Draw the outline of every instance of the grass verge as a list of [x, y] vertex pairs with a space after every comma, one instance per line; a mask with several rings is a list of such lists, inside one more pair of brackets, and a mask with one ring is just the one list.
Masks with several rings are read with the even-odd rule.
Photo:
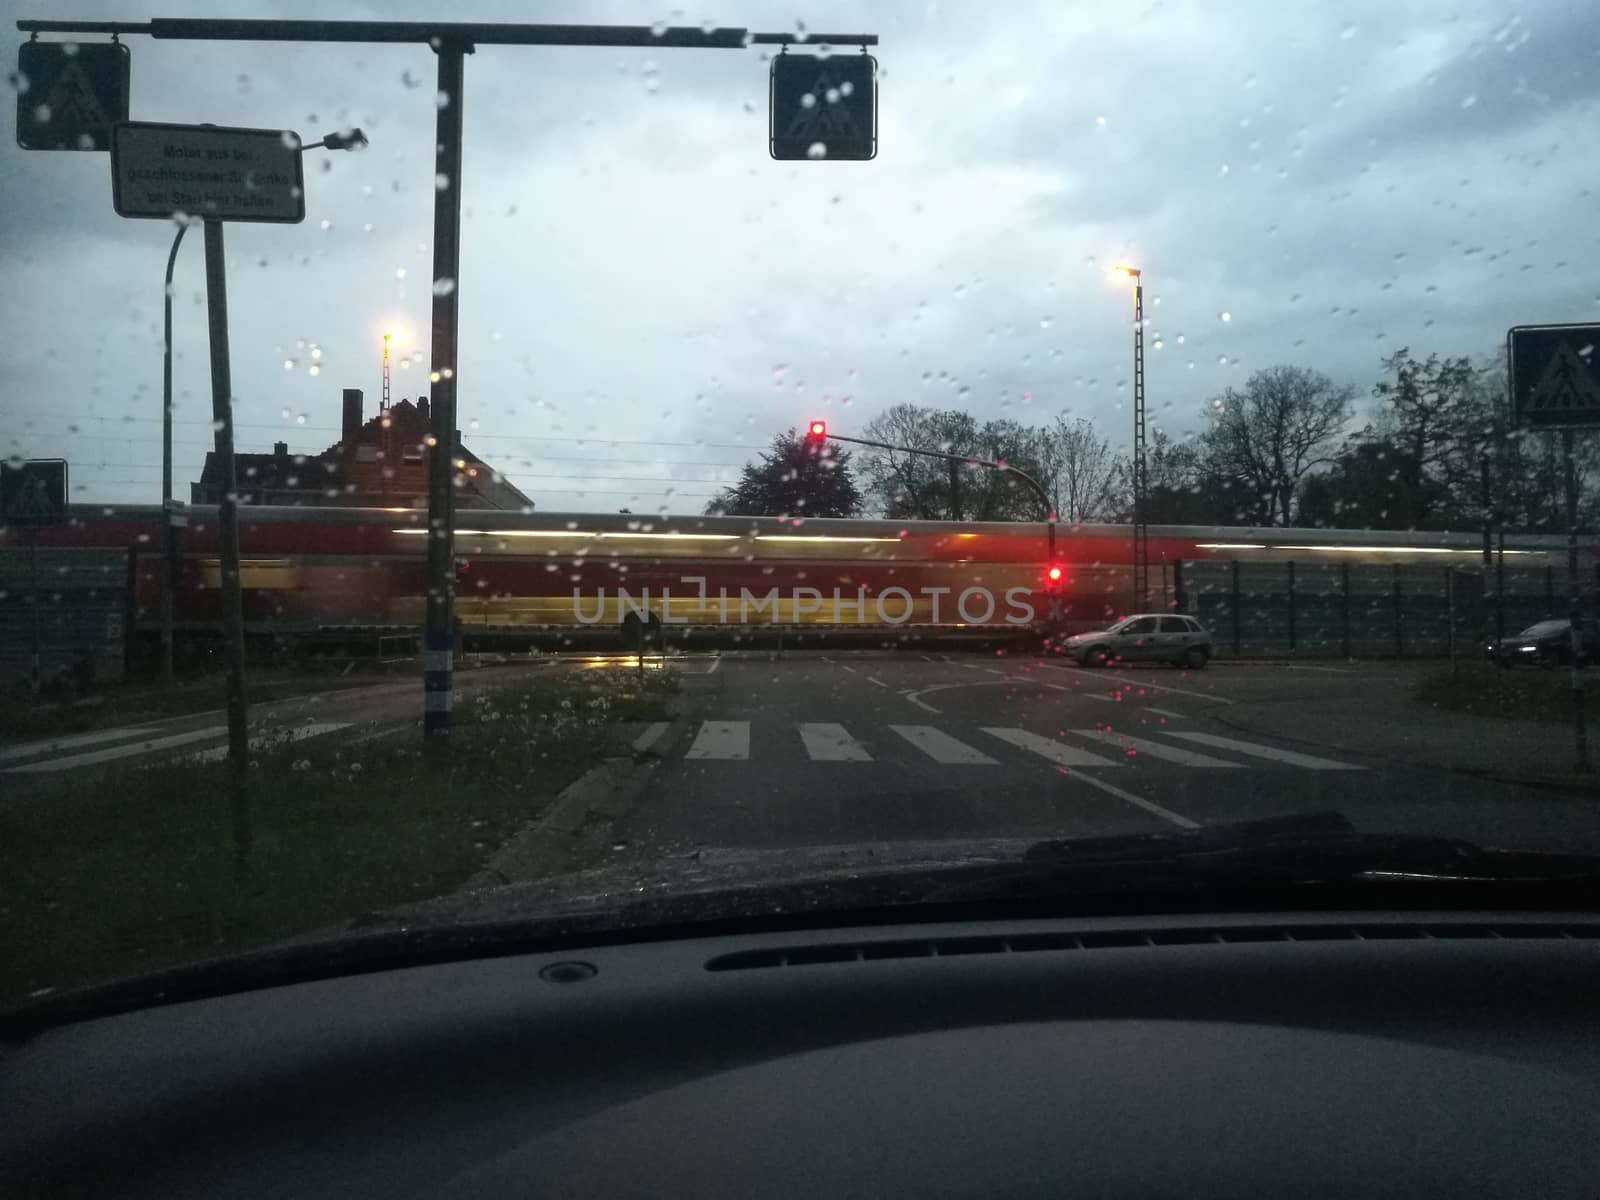
[[242, 888], [235, 880], [226, 765], [171, 761], [138, 770], [107, 771], [36, 799], [16, 793], [0, 810], [0, 1008], [42, 989], [80, 985], [266, 943], [340, 922], [362, 912], [447, 892], [464, 882], [559, 791], [606, 754], [615, 722], [661, 718], [674, 685], [668, 676], [598, 673], [525, 679], [475, 695], [457, 712], [448, 749], [423, 749], [415, 737], [355, 743], [313, 740], [265, 746], [251, 758], [250, 789], [254, 840], [251, 884]]
[[[1506, 669], [1477, 664], [1454, 671], [1445, 670], [1428, 675], [1419, 685], [1417, 697], [1421, 703], [1439, 710], [1509, 718], [1557, 722], [1571, 720], [1571, 689], [1568, 669], [1536, 670]], [[1600, 677], [1586, 670], [1583, 677], [1586, 717], [1590, 723], [1600, 722]]]

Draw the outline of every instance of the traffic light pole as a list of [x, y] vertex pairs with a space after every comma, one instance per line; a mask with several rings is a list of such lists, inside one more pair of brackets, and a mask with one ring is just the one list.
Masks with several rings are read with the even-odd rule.
[[949, 453], [909, 447], [830, 433], [814, 440], [829, 440], [900, 452], [916, 456], [942, 460], [951, 464], [953, 485], [957, 477], [955, 473], [962, 464], [983, 467], [1012, 475], [1024, 483], [1039, 500], [1045, 513], [1047, 541], [1047, 565], [1055, 559], [1055, 527], [1056, 515], [1049, 494], [1041, 484], [1028, 473], [1008, 463]]
[[430, 407], [431, 443], [428, 460], [429, 519], [427, 597], [423, 646], [424, 692], [423, 730], [425, 738], [444, 737], [450, 730], [453, 683], [455, 573], [453, 549], [458, 327], [463, 111], [464, 55], [470, 48], [457, 40], [438, 44], [438, 76], [436, 134], [433, 288], [431, 335]]

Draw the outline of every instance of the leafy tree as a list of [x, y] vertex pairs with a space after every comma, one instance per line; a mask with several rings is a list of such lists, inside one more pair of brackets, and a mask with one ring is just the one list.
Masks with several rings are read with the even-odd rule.
[[[1418, 529], [1420, 514], [1436, 507], [1436, 501], [1432, 496], [1419, 500], [1407, 453], [1393, 444], [1369, 431], [1352, 436], [1328, 470], [1306, 478], [1301, 485], [1297, 520], [1300, 525], [1352, 529]], [[1428, 491], [1434, 486], [1425, 482], [1421, 486]]]
[[848, 517], [860, 514], [863, 500], [851, 474], [851, 454], [829, 443], [819, 445], [807, 441], [794, 429], [775, 436], [770, 450], [761, 453], [760, 462], [745, 465], [738, 483], [722, 492], [707, 505], [706, 513], [716, 515], [784, 516], [797, 517]]
[[1437, 518], [1472, 487], [1484, 443], [1494, 437], [1497, 421], [1494, 409], [1481, 404], [1481, 389], [1473, 387], [1479, 374], [1466, 357], [1440, 359], [1435, 353], [1419, 361], [1404, 347], [1382, 361], [1389, 378], [1378, 381], [1372, 392], [1380, 405], [1378, 429], [1398, 454], [1394, 461], [1415, 508], [1416, 523], [1427, 526], [1453, 523], [1447, 515], [1441, 523]]
[[1201, 437], [1201, 475], [1246, 500], [1242, 518], [1254, 524], [1292, 524], [1300, 483], [1313, 470], [1332, 458], [1336, 437], [1348, 419], [1354, 392], [1311, 369], [1279, 364], [1252, 374], [1241, 391], [1229, 388], [1210, 405], [1211, 426]]

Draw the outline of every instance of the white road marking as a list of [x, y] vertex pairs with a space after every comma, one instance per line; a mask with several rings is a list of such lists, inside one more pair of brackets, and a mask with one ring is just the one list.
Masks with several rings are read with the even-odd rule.
[[842, 725], [830, 723], [801, 723], [799, 727], [801, 737], [810, 758], [814, 761], [832, 762], [841, 761], [872, 761], [871, 757], [863, 747], [851, 737]]
[[227, 725], [217, 725], [152, 739], [145, 739], [106, 749], [7, 768], [2, 773], [37, 773], [62, 771], [155, 752], [214, 738], [227, 732]]
[[719, 669], [722, 659], [719, 654], [712, 659], [710, 667], [703, 673], [707, 675], [715, 673]]
[[982, 727], [984, 732], [1018, 747], [1030, 751], [1062, 766], [1070, 765], [1092, 767], [1120, 767], [1125, 765], [1120, 761], [1091, 754], [1081, 749], [1017, 728]]
[[1142, 707], [1147, 711], [1172, 719], [1187, 719], [1184, 714], [1162, 708], [1147, 705]]
[[1220, 759], [1111, 730], [1071, 730], [1077, 736], [1092, 739], [1121, 748], [1130, 748], [1141, 754], [1186, 766], [1211, 769], [1226, 768], [1239, 769], [1241, 764]]
[[32, 741], [0, 750], [0, 761], [41, 756], [100, 742], [128, 739], [147, 733], [155, 727], [150, 725], [141, 725], [92, 732], [58, 738]]
[[648, 725], [631, 743], [632, 749], [637, 753], [643, 753], [649, 750], [662, 736], [670, 726], [670, 722], [655, 722]]
[[1042, 663], [1038, 664], [1045, 669], [1067, 672], [1091, 680], [1107, 680], [1122, 684], [1125, 688], [1132, 687], [1192, 696], [1222, 704], [1230, 705], [1234, 702], [1230, 699], [1213, 694], [1167, 685], [1152, 683], [1146, 680], [1109, 675], [1099, 671], [1091, 672], [1075, 668], [1064, 667], [1057, 664]]
[[1197, 829], [1201, 827], [1198, 823], [1158, 804], [1144, 799], [1095, 777], [1069, 767], [1059, 768], [1062, 774], [1097, 788], [1124, 801], [1185, 829]]
[[890, 729], [938, 763], [949, 765], [998, 765], [995, 760], [933, 726], [921, 725], [889, 725]]
[[1005, 675], [1008, 673], [1000, 669], [989, 667], [981, 668], [988, 673], [996, 675]]
[[1060, 684], [1044, 683], [1038, 685], [1068, 694], [1079, 698], [1083, 698], [1108, 702], [1117, 702], [1114, 697], [1102, 693], [1086, 691]]
[[921, 699], [918, 692], [907, 691], [902, 694], [908, 701], [929, 712], [937, 715], [941, 714], [941, 711]]
[[[248, 740], [252, 750], [272, 742], [286, 732], [290, 741], [297, 741], [346, 728], [349, 723], [327, 722], [312, 722], [253, 736]], [[229, 747], [225, 745], [209, 748], [184, 757], [190, 762], [219, 761], [228, 757]]]
[[1265, 759], [1278, 761], [1290, 765], [1315, 770], [1364, 770], [1361, 766], [1256, 744], [1207, 733], [1169, 731], [1169, 736]]
[[843, 670], [850, 673], [856, 673], [855, 668], [848, 665], [841, 664]]
[[747, 760], [749, 756], [750, 724], [746, 721], [705, 721], [685, 757], [695, 759]]
[[887, 688], [888, 685], [875, 677], [867, 676], [867, 681], [881, 687]]

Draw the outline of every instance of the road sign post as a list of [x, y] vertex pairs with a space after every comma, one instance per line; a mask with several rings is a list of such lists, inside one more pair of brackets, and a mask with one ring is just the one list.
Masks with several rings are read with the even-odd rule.
[[1508, 332], [1508, 371], [1511, 412], [1518, 423], [1533, 430], [1561, 431], [1568, 531], [1570, 693], [1574, 728], [1576, 770], [1584, 773], [1589, 769], [1584, 691], [1581, 665], [1583, 606], [1579, 563], [1577, 526], [1579, 487], [1575, 461], [1575, 431], [1600, 427], [1600, 324], [1518, 326]]
[[22, 149], [53, 151], [108, 151], [114, 126], [128, 118], [131, 70], [129, 48], [120, 42], [100, 43], [39, 42], [36, 38], [18, 47], [17, 142]]
[[[248, 789], [248, 718], [245, 691], [245, 654], [223, 222], [297, 223], [305, 214], [300, 138], [293, 131], [123, 121], [114, 128], [111, 140], [113, 208], [121, 217], [165, 220], [203, 218], [215, 457], [220, 486], [217, 528], [220, 564], [231, 813], [237, 876], [248, 879], [253, 838]], [[167, 497], [163, 497], [164, 557], [170, 569], [173, 533]]]

